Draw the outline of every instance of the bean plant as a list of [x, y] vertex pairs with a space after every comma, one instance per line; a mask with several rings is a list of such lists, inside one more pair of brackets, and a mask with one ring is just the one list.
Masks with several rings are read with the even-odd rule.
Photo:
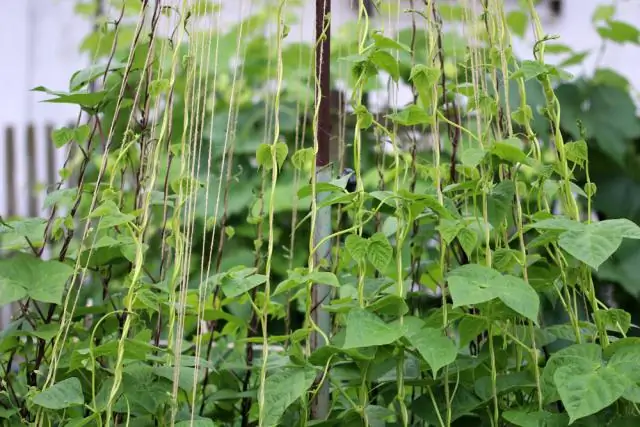
[[[634, 271], [640, 237], [637, 197], [635, 139], [640, 138], [640, 125], [627, 80], [611, 69], [599, 68], [592, 77], [574, 77], [565, 70], [612, 44], [640, 44], [640, 30], [616, 18], [614, 5], [598, 6], [592, 21], [603, 41], [596, 51], [576, 52], [543, 30], [533, 0], [521, 0], [509, 11], [500, 0], [452, 3], [430, 0], [355, 5], [355, 22], [331, 31], [331, 119], [331, 181], [316, 179], [321, 86], [313, 61], [322, 43], [305, 43], [294, 32], [298, 0], [253, 1], [251, 13], [229, 26], [220, 23], [220, 4], [204, 1], [164, 3], [117, 0], [77, 2], [76, 12], [97, 22], [80, 47], [92, 64], [70, 76], [68, 89], [33, 88], [51, 102], [78, 105], [77, 124], [53, 130], [50, 142], [68, 154], [58, 183], [47, 190], [43, 217], [1, 219], [0, 303], [17, 307], [11, 323], [0, 334], [0, 424], [10, 426], [412, 426], [631, 426], [640, 421], [640, 347], [630, 311], [640, 290]], [[392, 101], [402, 86], [411, 90], [411, 102], [373, 105], [372, 93], [388, 92]], [[516, 58], [511, 43], [530, 32], [535, 40], [530, 57]], [[332, 327], [324, 331], [314, 320], [317, 309], [330, 314]], [[385, 23], [406, 15], [410, 26], [394, 33]], [[330, 298], [319, 302], [313, 297], [318, 283], [331, 288]], [[329, 210], [331, 234], [317, 235]], [[328, 397], [328, 408], [319, 411], [318, 400]], [[330, 254], [317, 256], [328, 241]], [[623, 298], [605, 295], [613, 287]]]

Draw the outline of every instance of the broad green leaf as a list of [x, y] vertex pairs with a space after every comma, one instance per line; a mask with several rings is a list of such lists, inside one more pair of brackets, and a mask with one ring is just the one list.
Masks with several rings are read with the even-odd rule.
[[468, 228], [462, 228], [458, 234], [458, 239], [463, 249], [468, 256], [471, 256], [478, 243], [478, 234], [470, 229]]
[[498, 272], [489, 268], [475, 264], [468, 264], [453, 270], [449, 273], [448, 282], [454, 308], [464, 306], [474, 305], [489, 301], [499, 296], [495, 284], [501, 280], [501, 274]]
[[106, 200], [99, 206], [94, 209], [89, 216], [89, 218], [99, 218], [99, 223], [98, 228], [101, 229], [117, 227], [131, 222], [135, 220], [135, 215], [127, 214], [122, 213], [116, 203], [110, 200]]
[[461, 163], [466, 166], [473, 167], [477, 167], [484, 159], [487, 153], [481, 148], [473, 147], [464, 150], [460, 156]]
[[[78, 91], [101, 76], [104, 75], [107, 70], [107, 64], [95, 64], [74, 73], [71, 78], [69, 84], [69, 89], [73, 92]], [[126, 67], [126, 63], [120, 62], [114, 59], [115, 60], [109, 61], [109, 71], [117, 71]]]
[[282, 168], [288, 154], [288, 145], [283, 142], [279, 142], [275, 144], [275, 147], [272, 147], [272, 150], [275, 150], [276, 159], [278, 166], [278, 168]]
[[479, 335], [488, 330], [489, 325], [488, 321], [484, 318], [473, 317], [469, 316], [464, 316], [460, 321], [458, 325], [459, 342], [461, 346], [467, 346], [471, 341], [475, 340]]
[[315, 283], [327, 285], [335, 287], [340, 287], [340, 283], [338, 279], [334, 273], [330, 272], [319, 271], [315, 271], [310, 273], [304, 277], [305, 280], [309, 280]]
[[[204, 379], [205, 372], [203, 369], [199, 369], [196, 377], [196, 370], [192, 367], [180, 366], [178, 369], [178, 384], [181, 389], [189, 393], [193, 390], [194, 384], [194, 380], [197, 384]], [[155, 366], [154, 371], [155, 375], [166, 379], [170, 381], [174, 381], [174, 372], [175, 368], [171, 366]]]
[[440, 233], [444, 241], [449, 244], [455, 239], [462, 228], [464, 228], [464, 224], [457, 220], [447, 219], [441, 219], [439, 224], [436, 228]]
[[[525, 392], [535, 389], [536, 385], [535, 378], [531, 372], [526, 370], [504, 374], [498, 374], [496, 378], [496, 390], [498, 394], [507, 393], [511, 391], [518, 390]], [[492, 398], [493, 394], [493, 390], [492, 379], [490, 375], [486, 375], [477, 380], [474, 385], [474, 390], [479, 397], [484, 400], [488, 400]]]
[[607, 22], [607, 26], [602, 26], [597, 28], [597, 32], [604, 38], [620, 44], [629, 43], [638, 44], [640, 41], [640, 30], [635, 26], [622, 21], [610, 20]]
[[526, 81], [531, 79], [536, 78], [548, 72], [548, 69], [543, 64], [538, 61], [530, 60], [522, 61], [520, 68], [512, 74], [511, 78], [522, 78]]
[[408, 323], [405, 335], [409, 341], [416, 349], [429, 365], [435, 379], [439, 370], [455, 361], [457, 354], [456, 344], [449, 338], [443, 334], [441, 330], [433, 328], [415, 328], [420, 325], [413, 323]]
[[287, 408], [298, 399], [303, 396], [312, 385], [316, 377], [316, 370], [305, 367], [284, 367], [276, 370], [274, 374], [269, 375], [266, 379], [264, 386], [265, 397], [263, 410], [265, 415], [261, 422], [267, 427], [276, 426]]
[[539, 221], [529, 225], [527, 227], [533, 228], [541, 230], [571, 230], [581, 232], [585, 227], [587, 225], [570, 219], [556, 217]]
[[434, 96], [433, 90], [435, 85], [437, 84], [440, 78], [441, 72], [440, 68], [436, 67], [431, 67], [421, 64], [416, 64], [411, 70], [409, 80], [412, 82], [418, 93], [423, 105], [431, 105], [431, 101]]
[[410, 52], [410, 47], [406, 45], [395, 40], [385, 36], [379, 31], [376, 31], [371, 34], [372, 39], [373, 39], [376, 46], [380, 49], [394, 49], [403, 51]]
[[[562, 85], [556, 89], [556, 94], [563, 108], [561, 119], [561, 126], [575, 139], [585, 139], [591, 141], [595, 140], [600, 151], [611, 159], [623, 166], [625, 162], [625, 157], [629, 151], [628, 140], [637, 138], [640, 134], [640, 123], [635, 112], [635, 104], [628, 91], [616, 79], [616, 83], [602, 82], [591, 84], [585, 87], [568, 84]], [[579, 121], [585, 124], [583, 129], [575, 124]], [[610, 216], [619, 217], [624, 215]]]
[[596, 413], [617, 401], [631, 384], [628, 379], [610, 367], [603, 367], [598, 364], [589, 366], [589, 365], [569, 363], [570, 364], [558, 367], [554, 374], [554, 382], [566, 410], [570, 417], [570, 422]]
[[55, 410], [65, 409], [73, 406], [84, 405], [84, 398], [80, 381], [75, 376], [64, 380], [55, 384], [49, 388], [38, 394], [33, 399], [33, 403], [45, 408]]
[[626, 334], [631, 325], [631, 314], [621, 309], [616, 309], [610, 308], [605, 310], [599, 310], [593, 314], [596, 321], [601, 322], [604, 327], [608, 330], [621, 333]]
[[95, 413], [94, 414], [88, 417], [79, 419], [73, 418], [75, 419], [70, 419], [68, 423], [64, 424], [64, 427], [82, 427], [91, 425], [95, 425], [97, 421], [96, 421], [99, 416], [99, 414]]
[[397, 82], [400, 77], [399, 67], [398, 62], [393, 55], [388, 52], [382, 50], [378, 50], [373, 52], [370, 56], [371, 62], [375, 64], [379, 68], [385, 71], [390, 75], [393, 80]]
[[449, 273], [448, 279], [449, 287], [453, 302], [453, 307], [465, 306], [478, 304], [498, 298], [509, 307], [523, 316], [537, 322], [540, 303], [538, 295], [532, 287], [520, 278], [508, 275], [503, 275], [491, 268], [475, 264], [469, 264], [457, 268]]
[[24, 254], [17, 254], [11, 258], [0, 260], [0, 305], [5, 305], [23, 298], [30, 297], [40, 302], [60, 304], [68, 280], [73, 273], [74, 269], [66, 264], [56, 261], [43, 261], [37, 257]]
[[527, 157], [526, 153], [523, 152], [522, 147], [522, 141], [517, 138], [510, 138], [505, 140], [494, 142], [491, 146], [491, 153], [497, 156], [506, 161], [515, 163], [520, 162], [526, 161]]
[[366, 107], [362, 105], [358, 105], [354, 110], [354, 114], [356, 115], [358, 121], [358, 125], [360, 129], [367, 129], [373, 124], [374, 118], [373, 116]]
[[614, 219], [601, 221], [593, 224], [593, 228], [603, 229], [605, 233], [610, 233], [611, 236], [617, 236], [630, 239], [640, 239], [640, 227], [636, 224], [628, 219], [624, 218]]
[[531, 412], [527, 412], [523, 410], [507, 410], [502, 415], [505, 420], [514, 425], [520, 427], [567, 427], [569, 423], [569, 417], [565, 414], [552, 413], [544, 411]]
[[565, 146], [565, 150], [566, 156], [568, 160], [580, 165], [584, 165], [588, 158], [588, 150], [587, 143], [583, 140], [566, 143]]
[[51, 138], [54, 144], [58, 148], [60, 148], [71, 142], [74, 138], [74, 131], [70, 128], [64, 127], [62, 128], [53, 130], [51, 134]]
[[362, 237], [355, 234], [350, 234], [345, 240], [345, 246], [352, 258], [358, 262], [363, 261], [366, 257], [369, 244], [368, 240]]
[[261, 143], [256, 152], [256, 160], [259, 166], [265, 168], [263, 169], [270, 170], [273, 166], [273, 161], [272, 154], [271, 145], [265, 143]]
[[168, 92], [171, 86], [170, 80], [165, 78], [163, 79], [157, 79], [152, 81], [149, 85], [149, 93], [152, 97], [156, 97]]
[[515, 10], [508, 13], [506, 18], [506, 22], [509, 28], [515, 34], [522, 38], [525, 36], [527, 27], [528, 19], [528, 15], [522, 11], [518, 10]]
[[[628, 400], [635, 403], [640, 403], [640, 371], [638, 367], [640, 363], [640, 345], [637, 343], [629, 342], [628, 345], [623, 345], [616, 349], [613, 355], [609, 360], [608, 366], [615, 370], [620, 375], [628, 379], [631, 385], [624, 392], [623, 397]], [[606, 349], [608, 350], [614, 346], [610, 346]]]
[[175, 426], [178, 427], [216, 427], [216, 424], [210, 419], [194, 419], [193, 421], [189, 420], [181, 421], [176, 423]]
[[523, 316], [537, 323], [540, 304], [539, 297], [535, 290], [521, 278], [509, 275], [503, 275], [502, 279], [499, 283], [498, 288], [500, 300], [509, 307]]
[[422, 108], [414, 104], [410, 105], [399, 112], [388, 115], [388, 118], [399, 125], [404, 126], [427, 125], [433, 123], [433, 118]]
[[559, 240], [559, 246], [571, 255], [596, 270], [616, 251], [622, 242], [622, 236], [603, 227], [592, 223], [588, 225], [581, 230], [569, 230], [560, 235]]
[[43, 102], [73, 104], [78, 105], [84, 108], [91, 109], [97, 107], [105, 98], [107, 92], [103, 91], [87, 92], [69, 92], [69, 93], [53, 91], [41, 86], [32, 89], [32, 91], [46, 92], [45, 93], [56, 96]]
[[366, 257], [377, 270], [382, 271], [388, 266], [393, 256], [393, 249], [384, 234], [380, 232], [373, 234], [369, 240]]
[[594, 24], [600, 21], [609, 21], [614, 17], [616, 9], [615, 5], [609, 4], [598, 4], [592, 15], [592, 21]]
[[295, 152], [292, 157], [291, 160], [295, 168], [299, 170], [303, 170], [310, 167], [315, 158], [314, 148], [303, 148], [305, 149], [300, 149]]
[[385, 323], [381, 318], [370, 312], [361, 308], [354, 308], [348, 313], [346, 321], [346, 332], [343, 349], [348, 349], [387, 345], [393, 343], [402, 336], [404, 332], [402, 328]]
[[267, 278], [265, 275], [258, 274], [246, 275], [242, 273], [232, 273], [222, 278], [220, 285], [225, 295], [230, 298], [235, 298], [266, 282]]

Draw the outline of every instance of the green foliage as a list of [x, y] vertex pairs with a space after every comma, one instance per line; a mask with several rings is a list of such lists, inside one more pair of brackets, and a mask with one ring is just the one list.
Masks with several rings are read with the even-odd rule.
[[[635, 139], [640, 138], [640, 125], [626, 79], [611, 70], [599, 69], [592, 78], [570, 79], [563, 67], [582, 62], [588, 54], [547, 39], [538, 41], [534, 59], [516, 60], [502, 32], [521, 37], [538, 18], [525, 8], [504, 14], [489, 7], [479, 16], [466, 6], [437, 4], [427, 13], [413, 11], [418, 24], [394, 37], [360, 23], [332, 33], [332, 79], [347, 82], [352, 113], [331, 111], [340, 167], [353, 167], [357, 190], [348, 192], [349, 175], [319, 180], [325, 170], [316, 171], [313, 44], [279, 42], [291, 39], [289, 13], [270, 4], [225, 32], [199, 31], [193, 19], [212, 19], [219, 7], [208, 1], [189, 2], [188, 10], [166, 6], [159, 11], [177, 25], [167, 34], [136, 34], [136, 19], [145, 1], [114, 0], [127, 19], [103, 21], [80, 46], [98, 62], [71, 75], [68, 92], [37, 87], [51, 102], [77, 105], [91, 120], [76, 127], [53, 130], [52, 144], [75, 152], [60, 175], [69, 185], [50, 190], [43, 205], [58, 212], [50, 218], [0, 218], [0, 302], [17, 304], [21, 309], [0, 336], [0, 425], [97, 425], [296, 426], [300, 425], [427, 426], [621, 426], [638, 424], [640, 341], [635, 338], [639, 298], [640, 209]], [[367, 91], [383, 87], [382, 78], [413, 87], [416, 99], [408, 105], [374, 111], [362, 98]], [[592, 19], [604, 41], [639, 44], [638, 29], [614, 18], [614, 7], [600, 6]], [[474, 46], [438, 24], [441, 19], [481, 28]], [[606, 280], [632, 295], [613, 309], [602, 303]], [[329, 390], [329, 408], [318, 418], [317, 397]], [[93, 2], [80, 2], [78, 13], [95, 16]], [[545, 63], [543, 52], [563, 55], [558, 66]], [[262, 29], [277, 22], [278, 34], [265, 35]], [[328, 299], [319, 300], [320, 283], [330, 290]], [[394, 147], [383, 155], [381, 139]], [[333, 230], [323, 241], [313, 236]], [[277, 94], [267, 88], [276, 80]]]

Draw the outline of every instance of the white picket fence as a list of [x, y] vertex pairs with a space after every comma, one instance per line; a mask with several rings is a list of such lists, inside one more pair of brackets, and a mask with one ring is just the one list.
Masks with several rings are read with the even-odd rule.
[[[21, 0], [3, 2], [0, 29], [0, 52], [4, 56], [0, 70], [2, 94], [0, 98], [0, 214], [3, 218], [44, 214], [41, 210], [44, 188], [53, 185], [58, 179], [57, 173], [64, 160], [65, 153], [54, 149], [50, 141], [50, 133], [53, 128], [76, 122], [77, 110], [72, 106], [42, 103], [43, 96], [29, 90], [40, 85], [57, 90], [65, 90], [72, 73], [88, 65], [89, 59], [78, 53], [78, 47], [93, 24], [80, 18], [74, 13], [75, 0]], [[601, 41], [591, 22], [591, 17], [597, 5], [611, 2], [606, 0], [564, 0], [564, 14], [552, 19], [544, 3], [539, 8], [546, 33], [561, 35], [560, 41], [579, 51], [589, 49], [594, 52], [582, 67], [574, 67], [571, 71], [577, 74], [592, 74]], [[640, 50], [637, 46], [608, 44], [601, 58], [601, 65], [609, 67], [626, 76], [635, 88], [640, 88]], [[304, 20], [298, 25], [292, 27], [290, 34], [311, 41], [313, 37], [314, 0], [307, 0], [299, 15]], [[333, 26], [337, 28], [355, 18], [351, 0], [333, 0]], [[618, 18], [640, 27], [640, 0], [619, 2]], [[223, 0], [223, 22], [236, 20], [252, 1], [256, 4], [261, 0]], [[531, 58], [532, 36], [524, 41], [515, 41], [514, 48], [519, 57]], [[399, 18], [378, 17], [391, 32], [394, 26], [410, 26], [410, 18], [404, 15]], [[11, 312], [9, 308], [0, 308], [0, 329], [8, 322]], [[380, 94], [378, 102], [385, 102], [385, 94]], [[513, 7], [518, 1], [507, 2], [508, 7]]]

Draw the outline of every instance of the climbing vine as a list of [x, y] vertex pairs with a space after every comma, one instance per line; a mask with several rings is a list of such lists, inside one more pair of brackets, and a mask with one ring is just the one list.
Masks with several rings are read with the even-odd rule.
[[[598, 69], [593, 78], [574, 78], [564, 68], [582, 61], [589, 53], [575, 52], [544, 31], [532, 0], [511, 11], [499, 0], [451, 4], [434, 0], [414, 1], [405, 9], [395, 2], [359, 3], [356, 22], [329, 33], [329, 19], [320, 20], [323, 33], [316, 43], [304, 43], [295, 30], [297, 0], [275, 0], [257, 4], [237, 24], [223, 26], [221, 5], [206, 1], [163, 3], [116, 0], [101, 16], [94, 2], [78, 2], [78, 13], [100, 17], [80, 48], [92, 57], [92, 65], [71, 75], [68, 92], [38, 86], [48, 101], [79, 106], [77, 125], [54, 130], [51, 143], [68, 154], [58, 185], [47, 190], [43, 218], [1, 218], [0, 303], [18, 306], [12, 323], [0, 333], [0, 424], [5, 425], [273, 426], [277, 425], [452, 426], [627, 426], [638, 422], [640, 348], [631, 313], [601, 291], [613, 283], [629, 295], [638, 296], [633, 267], [640, 231], [637, 204], [618, 206], [624, 190], [637, 187], [635, 145], [640, 129], [627, 80], [610, 69]], [[321, 81], [315, 73], [315, 52], [330, 33], [331, 44], [331, 85], [348, 88], [332, 101], [332, 174], [328, 181], [317, 168]], [[640, 43], [640, 31], [615, 18], [615, 4], [598, 7], [592, 21], [606, 43]], [[530, 58], [515, 58], [511, 44], [531, 27], [535, 40]], [[394, 33], [387, 27], [401, 16], [409, 17], [410, 27]], [[371, 93], [387, 91], [390, 102], [375, 106]], [[328, 300], [315, 301], [318, 284], [331, 289]], [[413, 95], [406, 105], [395, 101], [404, 86]], [[315, 317], [318, 309], [330, 317], [329, 330]], [[551, 65], [548, 55], [565, 55]]]

